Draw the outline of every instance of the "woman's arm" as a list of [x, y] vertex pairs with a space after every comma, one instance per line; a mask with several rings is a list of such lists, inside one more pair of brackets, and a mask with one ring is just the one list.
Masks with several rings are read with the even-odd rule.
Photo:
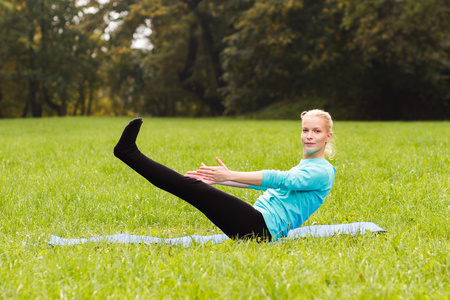
[[216, 184], [233, 187], [243, 188], [247, 188], [250, 186], [247, 184], [245, 184], [232, 181], [224, 181], [218, 182], [208, 179], [204, 176], [200, 174], [196, 171], [188, 171], [185, 175], [185, 176], [197, 179], [198, 180], [202, 181], [207, 184], [212, 185]]
[[[216, 160], [220, 166], [214, 167], [207, 166], [202, 163], [201, 167], [196, 172], [200, 175], [206, 180], [214, 181], [219, 184], [226, 182], [231, 182], [235, 184], [242, 184], [248, 185], [261, 186], [262, 180], [262, 171], [248, 172], [238, 172], [229, 170], [221, 160], [216, 156]], [[235, 186], [237, 185], [230, 185]]]

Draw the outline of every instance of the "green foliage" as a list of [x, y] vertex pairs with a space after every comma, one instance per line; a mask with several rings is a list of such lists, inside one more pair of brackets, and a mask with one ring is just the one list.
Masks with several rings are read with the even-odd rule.
[[[61, 116], [69, 114], [69, 107], [75, 115], [80, 106], [83, 114], [90, 111], [93, 100], [93, 90], [98, 81], [96, 74], [96, 68], [98, 63], [94, 58], [98, 49], [98, 42], [82, 31], [79, 25], [80, 21], [81, 7], [75, 5], [75, 1], [61, 0], [49, 2], [44, 0], [34, 1], [27, 1], [15, 0], [10, 2], [13, 7], [12, 11], [0, 15], [1, 30], [0, 53], [4, 63], [0, 65], [0, 88], [3, 98], [7, 104], [3, 106], [5, 111], [4, 116], [25, 116], [30, 115], [34, 117], [55, 113]], [[88, 93], [92, 96], [87, 98]]]
[[445, 1], [436, 0], [418, 1], [399, 1], [383, 0], [366, 2], [363, 6], [359, 1], [349, 1], [333, 0], [329, 2], [333, 8], [332, 11], [340, 11], [342, 15], [341, 28], [349, 33], [347, 37], [347, 48], [352, 51], [354, 60], [348, 63], [355, 66], [357, 72], [350, 74], [358, 78], [353, 85], [343, 87], [352, 90], [356, 97], [364, 98], [365, 102], [354, 98], [358, 102], [357, 107], [363, 116], [369, 118], [394, 119], [401, 115], [403, 119], [422, 118], [437, 118], [448, 117], [448, 100], [450, 96], [448, 73], [450, 69], [450, 37], [448, 29], [450, 25], [448, 14], [450, 9]]
[[448, 76], [450, 57], [448, 6], [442, 1], [397, 1], [385, 0], [364, 2], [358, 1], [285, 1], [273, 2], [255, 1], [253, 6], [241, 14], [239, 21], [234, 24], [236, 31], [225, 39], [229, 42], [223, 52], [224, 77], [228, 83], [223, 89], [227, 108], [240, 112], [254, 111], [274, 102], [313, 97], [328, 99], [328, 109], [352, 119], [384, 119], [443, 118], [448, 117], [448, 101], [450, 94]]
[[311, 83], [305, 74], [318, 63], [317, 50], [324, 47], [320, 38], [323, 34], [323, 22], [319, 15], [323, 5], [320, 1], [290, 1], [286, 0], [276, 2], [256, 1], [252, 7], [245, 11], [234, 25], [236, 29], [235, 33], [227, 37], [228, 46], [223, 53], [223, 66], [227, 83], [223, 90], [226, 96], [225, 101], [228, 108], [239, 112], [253, 111], [277, 101], [292, 100], [305, 93], [305, 89]]
[[172, 116], [180, 114], [185, 115], [221, 115], [224, 109], [218, 89], [223, 85], [222, 72], [219, 56], [224, 47], [222, 40], [229, 29], [229, 21], [225, 19], [227, 6], [227, 1], [172, 1], [146, 0], [144, 6], [151, 20], [152, 35], [149, 37], [153, 47], [150, 57], [144, 61], [149, 72], [148, 82], [145, 94], [147, 112], [157, 115], [167, 115]]
[[[450, 22], [448, 0], [377, 0], [364, 2], [351, 0], [282, 0], [274, 1], [252, 0], [191, 0], [111, 0], [107, 1], [37, 0], [0, 1], [0, 117], [99, 114], [105, 115], [143, 114], [159, 116], [189, 116], [248, 115], [279, 103], [304, 101], [303, 106], [308, 106], [308, 99], [324, 99], [328, 110], [347, 119], [378, 119], [383, 120], [448, 119], [450, 103]], [[132, 48], [136, 31], [143, 28], [152, 32], [147, 37], [151, 47], [144, 49]]]
[[[252, 242], [229, 242], [219, 245], [194, 245], [188, 248], [164, 245], [87, 244], [70, 247], [50, 247], [46, 244], [52, 234], [72, 238], [124, 233], [170, 237], [176, 237], [192, 234], [206, 235], [220, 233], [203, 215], [182, 201], [152, 186], [113, 156], [112, 149], [129, 118], [78, 118], [0, 120], [0, 287], [1, 298], [28, 299], [32, 298], [163, 299], [174, 298], [281, 299], [446, 299], [450, 292], [449, 260], [450, 238], [449, 182], [450, 164], [449, 122], [388, 122], [384, 123], [336, 122], [334, 130], [338, 152], [333, 163], [337, 169], [335, 185], [325, 203], [305, 225], [371, 221], [390, 231], [386, 235], [338, 236], [327, 238], [310, 238], [276, 244], [259, 244]], [[267, 121], [216, 119], [154, 119], [146, 118], [137, 142], [144, 153], [182, 173], [196, 168], [201, 162], [212, 163], [218, 154], [231, 169], [244, 171], [270, 168], [285, 170], [298, 163], [300, 156], [300, 121]], [[260, 192], [251, 190], [220, 187], [253, 204]]]

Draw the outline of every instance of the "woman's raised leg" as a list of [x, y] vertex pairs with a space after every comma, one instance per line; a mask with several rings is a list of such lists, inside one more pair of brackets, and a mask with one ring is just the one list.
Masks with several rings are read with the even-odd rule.
[[114, 154], [125, 163], [155, 186], [168, 192], [186, 201], [198, 209], [227, 235], [231, 238], [249, 238], [258, 237], [269, 241], [271, 237], [261, 213], [255, 209], [249, 204], [234, 196], [224, 192], [203, 182], [196, 179], [184, 176], [173, 170], [149, 158], [140, 152], [136, 144], [136, 140], [142, 123], [142, 119], [135, 119], [126, 126], [119, 141], [114, 148]]

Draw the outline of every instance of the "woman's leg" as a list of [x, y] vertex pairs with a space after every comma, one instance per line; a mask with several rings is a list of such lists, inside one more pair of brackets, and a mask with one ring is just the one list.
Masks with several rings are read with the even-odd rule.
[[155, 186], [164, 190], [186, 201], [198, 209], [227, 235], [231, 238], [248, 238], [259, 237], [265, 240], [270, 240], [271, 237], [261, 213], [255, 209], [249, 204], [236, 197], [224, 192], [196, 179], [184, 176], [165, 166], [147, 157], [140, 152], [135, 142], [142, 123], [142, 119], [135, 119], [126, 126], [119, 141], [114, 149], [114, 154], [125, 163]]

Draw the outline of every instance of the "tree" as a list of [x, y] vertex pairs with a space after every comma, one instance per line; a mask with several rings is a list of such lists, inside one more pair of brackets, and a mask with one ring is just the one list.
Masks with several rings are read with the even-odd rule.
[[367, 2], [338, 0], [316, 1], [297, 1], [284, 0], [275, 2], [255, 1], [234, 23], [235, 31], [226, 38], [227, 46], [222, 53], [224, 74], [227, 83], [223, 89], [226, 107], [239, 113], [256, 110], [278, 101], [302, 101], [309, 98], [325, 99], [327, 109], [334, 111], [344, 118], [374, 119], [428, 118], [443, 117], [442, 108], [448, 107], [449, 37], [448, 3], [439, 0], [411, 1], [380, 0]]
[[296, 99], [306, 94], [312, 95], [323, 88], [321, 81], [315, 74], [328, 71], [339, 55], [339, 34], [335, 29], [338, 25], [338, 20], [332, 15], [324, 15], [325, 1], [297, 1], [284, 0], [275, 2], [265, 1], [254, 1], [253, 5], [244, 12], [234, 24], [235, 32], [226, 37], [227, 45], [222, 54], [223, 58], [224, 77], [228, 83], [223, 89], [227, 108], [238, 113], [242, 113], [256, 110], [278, 101]]
[[[81, 2], [70, 0], [0, 0], [0, 116], [18, 116], [114, 114], [141, 113], [169, 116], [185, 115], [189, 116], [235, 114], [242, 114], [264, 108], [278, 102], [300, 103], [306, 107], [320, 105], [342, 119], [415, 119], [448, 117], [450, 101], [450, 23], [448, 2], [443, 0], [376, 0], [363, 2], [354, 0], [280, 0], [274, 1], [252, 0], [141, 0], [110, 1], [88, 0]], [[151, 28], [151, 49], [132, 49], [133, 37], [137, 28]]]
[[401, 1], [381, 0], [367, 2], [331, 0], [330, 3], [343, 14], [341, 26], [343, 30], [351, 31], [348, 41], [348, 47], [356, 54], [357, 60], [363, 67], [363, 71], [357, 74], [359, 78], [363, 79], [362, 88], [358, 94], [367, 100], [357, 103], [364, 117], [370, 118], [393, 119], [442, 118], [449, 114], [450, 87], [449, 75], [450, 71], [450, 31], [449, 6], [447, 1], [435, 0], [418, 1], [408, 0]]
[[1, 74], [1, 89], [6, 89], [10, 86], [14, 87], [14, 92], [3, 93], [5, 101], [15, 102], [17, 106], [22, 106], [21, 116], [41, 117], [44, 113], [48, 114], [67, 115], [69, 108], [76, 110], [77, 106], [81, 104], [83, 113], [87, 113], [84, 97], [84, 87], [90, 79], [89, 87], [94, 87], [95, 79], [95, 41], [87, 34], [81, 31], [80, 22], [81, 8], [75, 5], [75, 1], [65, 0], [50, 1], [44, 0], [15, 0], [11, 2], [12, 8], [8, 14], [2, 14], [0, 20], [2, 24], [1, 54], [6, 64], [0, 66]]
[[224, 86], [220, 55], [225, 45], [222, 40], [232, 29], [231, 22], [232, 18], [226, 18], [232, 11], [236, 11], [239, 7], [226, 1], [218, 1], [182, 0], [174, 1], [146, 0], [144, 4], [145, 11], [151, 20], [152, 34], [150, 38], [153, 46], [151, 53], [145, 63], [149, 71], [149, 79], [146, 91], [147, 108], [158, 114], [174, 115], [180, 112], [187, 114], [199, 115], [204, 114], [221, 115], [224, 110], [222, 99], [218, 89]]

